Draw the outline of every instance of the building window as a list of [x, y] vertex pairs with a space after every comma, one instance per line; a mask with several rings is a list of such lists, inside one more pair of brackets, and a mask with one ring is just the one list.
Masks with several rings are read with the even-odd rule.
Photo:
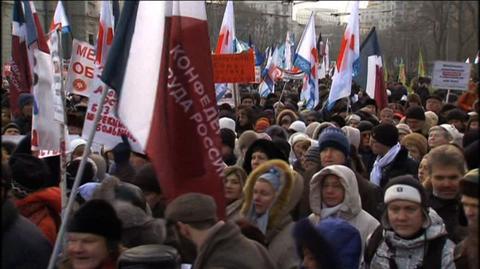
[[95, 39], [94, 34], [90, 33], [88, 33], [88, 43], [92, 45], [94, 45], [95, 41]]

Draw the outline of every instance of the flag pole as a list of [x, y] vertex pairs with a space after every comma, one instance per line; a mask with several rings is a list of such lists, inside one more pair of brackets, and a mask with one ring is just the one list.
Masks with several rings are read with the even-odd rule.
[[66, 142], [65, 135], [66, 137], [65, 127], [66, 129], [67, 118], [65, 108], [65, 88], [63, 74], [63, 56], [62, 37], [62, 33], [59, 28], [57, 28], [58, 44], [59, 61], [60, 73], [60, 86], [61, 84], [60, 92], [62, 103], [64, 117], [64, 121], [60, 125], [60, 170], [61, 176], [60, 185], [62, 196], [62, 212], [64, 212], [66, 208], [68, 198], [66, 195]]
[[[49, 262], [48, 269], [54, 269], [57, 257], [66, 228], [66, 226], [69, 220], [69, 216], [73, 206], [77, 192], [77, 190], [83, 174], [87, 160], [87, 158], [90, 153], [90, 148], [92, 144], [94, 136], [96, 132], [96, 128], [91, 128], [82, 158], [71, 190], [66, 209], [63, 213], [62, 221]], [[96, 112], [94, 122], [94, 126], [97, 126], [101, 115], [107, 94], [108, 90], [106, 84], [103, 89], [102, 96], [100, 100], [99, 108]]]

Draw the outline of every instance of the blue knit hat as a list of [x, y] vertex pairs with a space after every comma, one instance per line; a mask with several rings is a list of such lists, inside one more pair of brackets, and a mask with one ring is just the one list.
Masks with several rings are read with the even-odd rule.
[[320, 135], [318, 142], [318, 146], [321, 153], [325, 148], [330, 147], [337, 149], [344, 153], [345, 157], [348, 157], [350, 153], [350, 145], [348, 140], [344, 133], [340, 128], [332, 127], [327, 127]]
[[362, 248], [360, 233], [356, 228], [343, 219], [337, 218], [327, 218], [320, 221], [316, 228], [319, 234], [321, 234], [331, 246], [334, 253], [339, 257], [338, 261], [340, 264], [339, 268], [349, 268], [353, 269], [359, 267]]

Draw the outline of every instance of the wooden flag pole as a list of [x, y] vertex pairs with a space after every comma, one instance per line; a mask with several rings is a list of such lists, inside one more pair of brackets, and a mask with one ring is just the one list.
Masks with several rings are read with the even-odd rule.
[[62, 35], [61, 31], [57, 27], [58, 43], [59, 63], [61, 80], [60, 81], [61, 87], [60, 92], [62, 103], [63, 108], [64, 120], [60, 125], [60, 171], [61, 175], [60, 185], [62, 196], [62, 214], [65, 210], [67, 205], [67, 201], [68, 197], [66, 195], [66, 144], [66, 133], [65, 131], [67, 123], [67, 119], [65, 107], [65, 88], [63, 74], [63, 56], [62, 39]]

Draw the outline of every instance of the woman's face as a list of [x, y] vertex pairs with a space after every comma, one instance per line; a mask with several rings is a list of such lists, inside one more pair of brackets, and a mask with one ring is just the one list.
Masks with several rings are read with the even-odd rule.
[[344, 198], [345, 192], [344, 188], [340, 182], [339, 177], [335, 175], [327, 175], [323, 180], [321, 189], [322, 201], [327, 207], [332, 207], [336, 206], [344, 201]]
[[252, 171], [256, 169], [258, 166], [267, 161], [268, 161], [268, 157], [265, 153], [260, 151], [257, 151], [252, 154], [251, 163]]
[[303, 262], [303, 267], [306, 269], [316, 269], [320, 268], [313, 254], [308, 248], [304, 247], [303, 248], [303, 257], [304, 255]]
[[420, 161], [422, 156], [419, 150], [416, 146], [409, 144], [410, 145], [406, 145], [406, 147], [409, 153], [410, 157], [417, 161]]
[[242, 189], [241, 182], [237, 176], [233, 173], [225, 177], [224, 181], [225, 197], [227, 201], [234, 201], [240, 198], [242, 193]]
[[427, 179], [428, 175], [428, 162], [426, 158], [423, 158], [420, 163], [419, 165], [418, 172], [418, 177], [421, 183], [422, 183]]
[[305, 144], [307, 143], [303, 143], [297, 142], [299, 143], [295, 143], [293, 148], [294, 152], [295, 155], [298, 160], [301, 160], [303, 156], [306, 152], [308, 148], [309, 145]]
[[272, 185], [264, 180], [260, 179], [261, 180], [257, 180], [254, 186], [253, 198], [253, 202], [255, 206], [256, 215], [257, 214], [261, 215], [265, 213], [272, 205], [275, 197], [275, 191]]

